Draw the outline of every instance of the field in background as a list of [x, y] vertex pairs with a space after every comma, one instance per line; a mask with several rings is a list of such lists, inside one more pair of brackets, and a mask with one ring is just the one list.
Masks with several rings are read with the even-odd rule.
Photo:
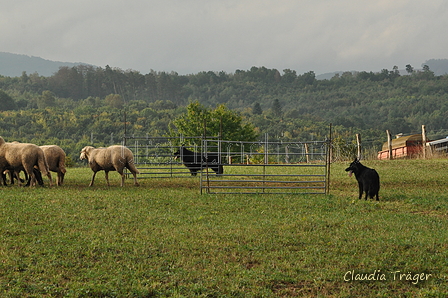
[[[365, 165], [376, 168], [381, 177], [380, 203], [357, 199], [357, 185], [354, 177], [349, 178], [344, 170], [348, 163], [332, 164], [330, 195], [199, 195], [199, 178], [140, 179], [141, 187], [134, 187], [130, 179], [126, 180], [126, 188], [119, 187], [119, 174], [110, 172], [111, 187], [106, 187], [103, 171], [97, 175], [94, 188], [88, 187], [92, 172], [86, 168], [69, 168], [64, 187], [34, 188], [0, 187], [0, 295], [6, 297], [336, 297], [445, 297], [448, 292], [448, 234], [447, 230], [448, 212], [447, 173], [448, 159], [426, 160], [366, 161]], [[431, 274], [426, 281], [414, 279], [422, 273]], [[355, 280], [358, 275], [377, 279], [365, 281]]]

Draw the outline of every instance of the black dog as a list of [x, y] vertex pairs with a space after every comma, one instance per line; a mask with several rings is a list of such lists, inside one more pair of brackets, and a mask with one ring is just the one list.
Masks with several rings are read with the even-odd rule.
[[361, 164], [359, 160], [356, 158], [345, 171], [349, 172], [349, 177], [354, 173], [359, 185], [359, 198], [360, 200], [364, 191], [366, 194], [365, 199], [366, 201], [368, 196], [373, 199], [375, 196], [377, 201], [379, 201], [379, 195], [378, 195], [380, 187], [380, 179], [378, 173], [373, 169], [367, 167]]
[[207, 153], [206, 156], [196, 152], [191, 151], [187, 149], [182, 145], [179, 150], [174, 153], [175, 159], [179, 157], [181, 158], [183, 163], [190, 171], [192, 176], [196, 176], [198, 171], [200, 171], [202, 164], [204, 164], [212, 169], [217, 175], [223, 174], [223, 167], [220, 163], [218, 154], [214, 153]]

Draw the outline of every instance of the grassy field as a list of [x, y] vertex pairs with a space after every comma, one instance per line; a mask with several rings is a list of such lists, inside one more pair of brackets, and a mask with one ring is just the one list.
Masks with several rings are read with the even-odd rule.
[[110, 173], [112, 187], [106, 187], [103, 172], [97, 175], [95, 186], [89, 189], [91, 170], [86, 168], [69, 168], [64, 187], [40, 188], [0, 187], [0, 297], [446, 297], [448, 292], [448, 185], [448, 159], [425, 160], [369, 161], [365, 165], [378, 169], [382, 182], [380, 202], [357, 200], [357, 182], [343, 171], [347, 164], [332, 164], [330, 195], [199, 195], [199, 178], [142, 179], [140, 188], [134, 186], [129, 178], [124, 188], [119, 187], [119, 174]]

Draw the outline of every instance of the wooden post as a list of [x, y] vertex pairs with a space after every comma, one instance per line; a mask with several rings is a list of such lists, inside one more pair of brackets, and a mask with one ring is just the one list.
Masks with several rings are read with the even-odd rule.
[[389, 156], [389, 160], [392, 160], [393, 159], [392, 152], [392, 145], [391, 134], [389, 130], [386, 130], [387, 135], [388, 147]]
[[422, 125], [422, 149], [423, 159], [426, 159], [427, 155], [426, 157], [426, 141], [427, 143], [426, 134], [425, 125]]
[[332, 155], [332, 123], [330, 123], [329, 128], [329, 138], [328, 143], [329, 149], [328, 147], [326, 162], [327, 166], [326, 173], [326, 190], [325, 192], [328, 196], [330, 189], [331, 165], [332, 159], [331, 161]]
[[356, 134], [357, 148], [357, 159], [360, 160], [361, 160], [361, 136], [360, 134]]
[[308, 143], [306, 143], [304, 144], [305, 148], [306, 162], [308, 163], [310, 162], [309, 157], [309, 150]]

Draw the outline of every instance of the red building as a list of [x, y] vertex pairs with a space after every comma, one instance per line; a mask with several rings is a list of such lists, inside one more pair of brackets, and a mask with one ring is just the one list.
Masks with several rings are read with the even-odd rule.
[[[395, 160], [395, 158], [410, 158], [415, 157], [422, 152], [422, 134], [416, 134], [414, 135], [406, 136], [395, 138], [397, 139], [392, 139], [392, 156]], [[382, 160], [389, 159], [389, 151], [388, 144], [389, 143], [385, 142], [382, 147], [382, 151], [378, 152], [378, 159]]]

